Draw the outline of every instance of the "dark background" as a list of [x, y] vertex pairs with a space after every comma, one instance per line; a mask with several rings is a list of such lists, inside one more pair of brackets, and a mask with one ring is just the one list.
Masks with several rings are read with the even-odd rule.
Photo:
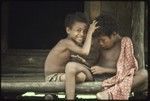
[[83, 12], [84, 10], [84, 2], [78, 1], [58, 1], [60, 2], [52, 1], [14, 1], [9, 3], [8, 24], [8, 48], [11, 49], [51, 49], [60, 39], [65, 37], [67, 34], [65, 33], [64, 22], [65, 16], [69, 13], [79, 11]]

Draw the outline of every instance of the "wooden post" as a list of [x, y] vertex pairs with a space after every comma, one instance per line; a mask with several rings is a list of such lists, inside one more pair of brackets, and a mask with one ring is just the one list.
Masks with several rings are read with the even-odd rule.
[[140, 1], [136, 2], [136, 1], [132, 3], [133, 10], [132, 11], [132, 22], [131, 26], [132, 34], [132, 38], [134, 46], [135, 54], [137, 55], [135, 55], [137, 59], [139, 64], [139, 68], [145, 68], [144, 51], [144, 2]]
[[4, 53], [5, 53], [8, 47], [7, 45], [7, 41], [8, 29], [8, 7], [9, 3], [7, 1], [3, 1], [2, 3], [2, 7], [0, 8], [2, 8], [1, 12], [2, 10], [1, 15], [1, 52]]
[[84, 11], [85, 9], [85, 14], [87, 14], [90, 18], [92, 20], [100, 14], [100, 7], [101, 7], [100, 3], [101, 5], [100, 1], [85, 1], [85, 6]]

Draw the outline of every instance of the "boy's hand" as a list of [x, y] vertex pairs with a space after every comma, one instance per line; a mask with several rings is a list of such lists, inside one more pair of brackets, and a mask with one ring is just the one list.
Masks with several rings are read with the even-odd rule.
[[102, 74], [106, 72], [106, 69], [100, 66], [92, 66], [91, 69], [92, 74]]
[[88, 31], [89, 35], [90, 34], [94, 33], [95, 30], [101, 26], [96, 26], [97, 23], [99, 23], [95, 20], [91, 23], [93, 24], [90, 24]]
[[81, 62], [85, 63], [87, 61], [85, 59], [78, 55], [71, 55], [72, 58], [77, 58], [81, 60]]

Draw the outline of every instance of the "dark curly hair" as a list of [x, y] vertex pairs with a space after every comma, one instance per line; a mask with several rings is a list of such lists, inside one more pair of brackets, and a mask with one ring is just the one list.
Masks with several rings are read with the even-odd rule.
[[71, 28], [74, 23], [77, 22], [83, 22], [87, 24], [88, 26], [89, 24], [89, 19], [84, 13], [80, 12], [75, 12], [77, 13], [68, 14], [65, 19], [65, 27], [67, 27]]
[[96, 19], [96, 21], [98, 21], [97, 25], [101, 27], [95, 31], [93, 36], [96, 37], [100, 35], [106, 35], [110, 37], [113, 32], [117, 32], [118, 33], [119, 32], [118, 28], [119, 26], [117, 22], [111, 15], [107, 14], [103, 14], [99, 15]]

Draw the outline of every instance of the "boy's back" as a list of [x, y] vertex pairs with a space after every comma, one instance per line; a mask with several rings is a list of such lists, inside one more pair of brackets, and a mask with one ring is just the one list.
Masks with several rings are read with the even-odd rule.
[[70, 51], [66, 49], [64, 41], [65, 43], [65, 40], [68, 41], [66, 40], [68, 39], [63, 39], [59, 41], [56, 45], [50, 52], [47, 57], [45, 64], [45, 75], [49, 75], [51, 73], [55, 73], [55, 72], [59, 73], [64, 72], [65, 66], [68, 61], [70, 58]]

